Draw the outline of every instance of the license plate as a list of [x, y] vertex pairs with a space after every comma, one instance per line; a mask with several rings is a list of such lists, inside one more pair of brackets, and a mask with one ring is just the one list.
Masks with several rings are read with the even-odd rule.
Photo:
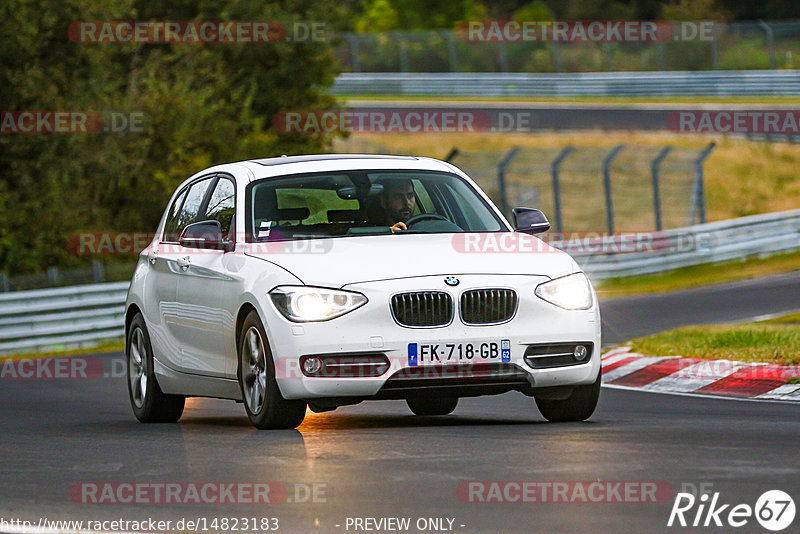
[[509, 339], [495, 341], [440, 343], [408, 343], [408, 366], [447, 364], [466, 362], [511, 362], [511, 347]]

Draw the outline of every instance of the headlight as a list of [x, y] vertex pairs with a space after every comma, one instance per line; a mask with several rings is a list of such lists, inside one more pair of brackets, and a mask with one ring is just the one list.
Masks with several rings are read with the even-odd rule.
[[591, 286], [588, 279], [584, 273], [576, 273], [542, 283], [535, 288], [535, 294], [542, 299], [555, 305], [570, 310], [583, 310], [591, 308], [593, 302]]
[[322, 288], [302, 286], [278, 286], [270, 292], [270, 296], [277, 309], [288, 319], [295, 322], [303, 322], [324, 321], [332, 319], [353, 311], [367, 302], [367, 298], [360, 293]]

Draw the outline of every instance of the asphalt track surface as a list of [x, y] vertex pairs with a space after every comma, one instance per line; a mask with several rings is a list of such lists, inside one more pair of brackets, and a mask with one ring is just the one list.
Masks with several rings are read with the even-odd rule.
[[[418, 518], [451, 518], [454, 532], [730, 532], [733, 528], [667, 528], [674, 493], [693, 486], [720, 493], [719, 503], [754, 505], [759, 495], [773, 488], [788, 492], [800, 505], [800, 464], [797, 445], [800, 437], [800, 406], [795, 404], [688, 397], [604, 388], [598, 410], [587, 423], [546, 424], [531, 400], [517, 393], [462, 400], [453, 416], [414, 418], [401, 401], [370, 402], [322, 414], [309, 414], [297, 431], [257, 431], [250, 427], [241, 406], [227, 401], [191, 399], [179, 425], [143, 425], [136, 422], [129, 408], [124, 377], [87, 380], [0, 380], [0, 519], [124, 520], [243, 517], [278, 517], [281, 532], [356, 532], [346, 528], [348, 518], [410, 517], [413, 533]], [[733, 321], [798, 308], [800, 276], [788, 275], [660, 296], [638, 297], [603, 303], [606, 341], [693, 322]], [[69, 489], [86, 482], [174, 482], [199, 484], [209, 482], [277, 482], [287, 489], [288, 500], [279, 504], [83, 504]], [[456, 488], [465, 481], [599, 481], [657, 482], [673, 492], [654, 503], [478, 503], [461, 500]], [[317, 484], [317, 502], [300, 502], [311, 484]], [[736, 532], [767, 532], [753, 520]], [[784, 532], [798, 532], [799, 518]], [[120, 355], [97, 355], [110, 360]]]
[[[449, 100], [370, 100], [350, 99], [347, 103], [348, 109], [360, 112], [397, 112], [401, 114], [411, 111], [442, 112], [467, 112], [472, 117], [471, 130], [502, 133], [521, 132], [600, 130], [667, 131], [690, 133], [700, 126], [702, 114], [707, 111], [713, 118], [715, 112], [797, 109], [793, 106], [762, 104], [738, 104], [730, 103], [708, 104], [684, 103], [610, 103], [528, 102]], [[701, 133], [712, 133], [707, 125], [700, 128]], [[687, 122], [681, 123], [682, 112], [688, 112]]]

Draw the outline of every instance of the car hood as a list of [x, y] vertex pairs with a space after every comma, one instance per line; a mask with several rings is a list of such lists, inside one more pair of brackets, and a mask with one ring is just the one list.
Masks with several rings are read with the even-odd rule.
[[492, 274], [525, 275], [543, 275], [553, 278], [576, 272], [579, 268], [569, 255], [548, 245], [536, 237], [513, 232], [466, 234], [421, 234], [366, 236], [357, 236], [249, 245], [246, 255], [269, 261], [287, 270], [308, 285], [339, 287], [349, 284], [373, 281], [436, 275]]

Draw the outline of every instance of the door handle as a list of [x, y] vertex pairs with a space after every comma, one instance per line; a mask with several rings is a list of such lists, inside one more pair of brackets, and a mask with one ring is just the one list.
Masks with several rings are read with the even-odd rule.
[[187, 256], [182, 258], [178, 258], [176, 261], [178, 266], [185, 271], [189, 268], [190, 264], [190, 258], [191, 257]]

